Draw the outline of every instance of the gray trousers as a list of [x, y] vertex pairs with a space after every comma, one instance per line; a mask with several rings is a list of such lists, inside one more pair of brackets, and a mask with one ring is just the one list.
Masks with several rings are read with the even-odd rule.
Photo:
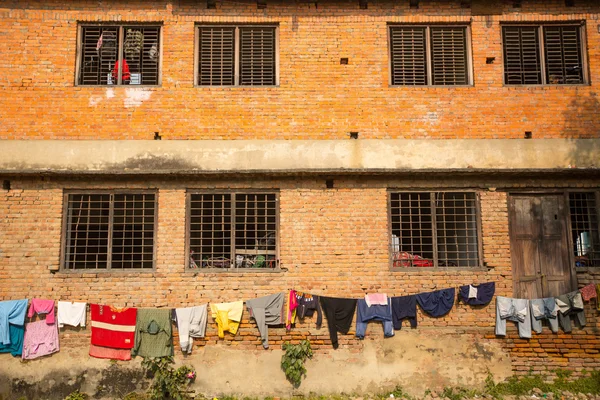
[[556, 302], [554, 297], [538, 299], [530, 300], [531, 312], [531, 321], [532, 329], [538, 334], [542, 332], [542, 320], [548, 320], [550, 328], [553, 333], [557, 333], [559, 322], [557, 315], [558, 308], [557, 310]]
[[495, 331], [496, 335], [502, 336], [506, 335], [506, 320], [517, 322], [518, 326], [519, 336], [521, 338], [531, 338], [532, 333], [531, 322], [531, 316], [529, 300], [525, 299], [517, 299], [500, 296], [496, 296], [496, 327]]

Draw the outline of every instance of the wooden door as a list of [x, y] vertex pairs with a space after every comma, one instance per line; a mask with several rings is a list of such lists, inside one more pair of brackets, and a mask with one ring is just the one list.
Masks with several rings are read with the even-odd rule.
[[564, 196], [560, 194], [528, 195], [518, 195], [509, 196], [511, 257], [513, 272], [513, 292], [515, 297], [528, 299], [555, 296], [569, 292], [575, 287], [575, 282], [569, 256], [567, 224], [567, 212]]

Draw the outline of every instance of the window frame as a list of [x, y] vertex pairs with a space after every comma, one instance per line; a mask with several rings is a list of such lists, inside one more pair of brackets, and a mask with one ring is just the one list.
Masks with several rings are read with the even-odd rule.
[[[224, 23], [220, 24], [212, 23], [196, 23], [194, 27], [194, 87], [202, 88], [272, 88], [280, 86], [279, 27], [279, 23], [253, 23], [249, 24], [239, 23]], [[275, 83], [271, 85], [243, 85], [239, 84], [240, 78], [239, 72], [240, 68], [239, 62], [240, 58], [240, 28], [274, 28]], [[234, 28], [234, 85], [200, 85], [199, 76], [200, 47], [200, 28]]]
[[[571, 190], [564, 192], [565, 201], [568, 213], [567, 214], [568, 243], [569, 247], [569, 258], [571, 263], [571, 267], [576, 271], [600, 271], [600, 265], [577, 266], [577, 257], [574, 251], [576, 248], [576, 243], [573, 242], [573, 236], [574, 228], [572, 220], [573, 215], [571, 213], [571, 194], [576, 194], [591, 193], [594, 195], [596, 216], [598, 220], [597, 221], [596, 231], [600, 233], [600, 189], [590, 188], [589, 189]], [[600, 248], [596, 249], [592, 247], [596, 253], [600, 253]], [[594, 229], [593, 225], [590, 229]]]
[[[394, 272], [409, 271], [419, 271], [423, 272], [430, 271], [440, 271], [457, 270], [474, 271], [485, 270], [485, 266], [483, 250], [482, 225], [481, 204], [481, 192], [474, 189], [467, 189], [463, 190], [455, 189], [435, 189], [437, 188], [408, 189], [388, 188], [387, 193], [388, 249], [389, 269]], [[392, 194], [399, 194], [406, 193], [428, 193], [433, 196], [437, 193], [473, 193], [475, 202], [475, 219], [477, 238], [477, 265], [473, 266], [439, 266], [438, 257], [437, 241], [438, 237], [437, 228], [432, 222], [432, 246], [434, 250], [433, 255], [434, 267], [418, 267], [414, 266], [402, 267], [395, 267], [394, 262], [392, 218]], [[435, 209], [432, 207], [431, 214], [435, 214]], [[431, 221], [435, 221], [434, 217]]]
[[[586, 21], [541, 21], [537, 23], [527, 22], [522, 23], [509, 21], [504, 21], [500, 23], [500, 39], [502, 54], [502, 78], [503, 86], [512, 87], [540, 87], [545, 86], [558, 87], [581, 86], [589, 86], [591, 83], [590, 79], [587, 38]], [[582, 69], [582, 83], [547, 83], [547, 75], [545, 48], [544, 31], [544, 27], [562, 27], [560, 26], [571, 27], [575, 27], [578, 29], [580, 38], [580, 46]], [[515, 84], [506, 82], [506, 62], [504, 36], [504, 27], [532, 27], [537, 28], [538, 42], [540, 58], [541, 83], [533, 84]]]
[[[164, 26], [163, 22], [157, 21], [147, 22], [125, 21], [108, 21], [95, 23], [85, 22], [78, 22], [77, 29], [75, 68], [75, 87], [113, 87], [121, 87], [132, 88], [145, 87], [158, 87], [162, 86], [163, 57], [163, 36]], [[158, 38], [159, 36], [158, 45], [157, 80], [157, 84], [121, 84], [122, 73], [118, 73], [118, 83], [107, 85], [99, 84], [95, 85], [85, 84], [80, 84], [81, 64], [83, 56], [83, 31], [85, 27], [118, 27], [119, 33], [118, 54], [118, 61], [123, 60], [123, 53], [125, 28], [131, 27], [152, 28], [159, 28]], [[118, 63], [120, 70], [122, 67], [122, 63]]]
[[[121, 273], [146, 273], [156, 272], [157, 250], [158, 215], [159, 197], [158, 189], [125, 189], [121, 190], [117, 189], [110, 190], [106, 189], [100, 189], [96, 190], [92, 189], [81, 190], [75, 189], [65, 189], [63, 192], [63, 204], [61, 237], [60, 260], [60, 272], [69, 273], [110, 273], [114, 272]], [[68, 230], [70, 222], [69, 203], [69, 195], [91, 195], [95, 194], [102, 195], [141, 194], [154, 194], [153, 235], [152, 264], [152, 268], [112, 268], [112, 242], [114, 221], [112, 211], [109, 215], [109, 221], [107, 255], [107, 268], [67, 268], [66, 263]], [[114, 197], [110, 205], [110, 210], [114, 209]]]
[[[280, 191], [271, 189], [231, 189], [227, 190], [211, 189], [207, 190], [201, 189], [187, 189], [186, 194], [185, 229], [185, 271], [194, 273], [211, 272], [234, 273], [253, 272], [267, 273], [274, 272], [281, 272], [280, 245]], [[274, 268], [242, 268], [232, 267], [228, 268], [206, 267], [190, 268], [191, 233], [191, 203], [193, 194], [210, 195], [227, 194], [232, 195], [232, 226], [235, 217], [234, 196], [240, 194], [271, 194], [275, 196], [275, 202], [276, 206], [275, 213], [276, 246], [275, 253], [275, 262], [276, 264]], [[235, 251], [235, 229], [231, 229], [231, 245], [232, 251]], [[235, 252], [231, 254], [235, 257]]]
[[[387, 27], [388, 45], [388, 56], [389, 60], [388, 65], [388, 78], [389, 86], [395, 88], [441, 88], [474, 87], [473, 57], [472, 40], [471, 24], [462, 22], [450, 23], [443, 23], [388, 23]], [[455, 28], [459, 27], [465, 29], [465, 48], [466, 52], [465, 57], [466, 62], [467, 80], [467, 84], [447, 85], [433, 84], [433, 64], [432, 41], [431, 28]], [[397, 27], [414, 28], [425, 28], [425, 52], [427, 73], [425, 77], [427, 83], [424, 85], [406, 85], [393, 83], [393, 71], [392, 64], [393, 60], [392, 47], [392, 29]]]

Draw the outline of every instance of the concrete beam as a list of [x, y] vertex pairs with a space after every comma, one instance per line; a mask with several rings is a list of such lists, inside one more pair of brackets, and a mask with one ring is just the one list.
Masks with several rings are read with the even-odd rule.
[[421, 140], [395, 139], [386, 140], [349, 139], [345, 140], [200, 140], [194, 141], [112, 140], [0, 140], [0, 173], [17, 174], [45, 173], [102, 174], [252, 173], [257, 172], [265, 173], [358, 172], [382, 172], [509, 171], [535, 170], [540, 171], [573, 170], [587, 170], [600, 168], [600, 139], [477, 139]]

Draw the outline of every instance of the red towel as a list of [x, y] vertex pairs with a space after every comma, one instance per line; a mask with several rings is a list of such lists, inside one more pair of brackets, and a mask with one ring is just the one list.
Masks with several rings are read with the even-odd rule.
[[137, 308], [130, 308], [118, 309], [104, 305], [90, 304], [91, 318], [91, 328], [92, 332], [91, 341], [91, 345], [121, 349], [129, 349], [133, 348], [134, 344], [135, 329], [137, 312]]

